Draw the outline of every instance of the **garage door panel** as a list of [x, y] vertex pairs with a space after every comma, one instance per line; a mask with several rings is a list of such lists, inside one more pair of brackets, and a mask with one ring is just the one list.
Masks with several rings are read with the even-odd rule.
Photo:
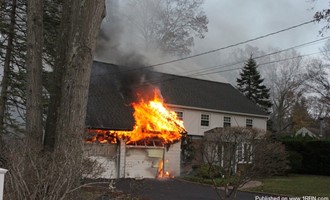
[[163, 158], [163, 149], [156, 149], [134, 148], [127, 148], [126, 150], [126, 154], [125, 177], [128, 178], [154, 178], [157, 176], [159, 163]]

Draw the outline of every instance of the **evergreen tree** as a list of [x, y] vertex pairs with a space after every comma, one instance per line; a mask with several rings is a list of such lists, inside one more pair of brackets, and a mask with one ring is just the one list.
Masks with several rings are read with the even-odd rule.
[[270, 97], [269, 90], [266, 86], [262, 84], [264, 79], [262, 79], [260, 74], [256, 67], [258, 67], [256, 62], [252, 57], [252, 55], [251, 55], [240, 74], [240, 78], [237, 78], [237, 89], [248, 98], [254, 102], [266, 112], [269, 113], [269, 109], [272, 105], [271, 101], [269, 99]]

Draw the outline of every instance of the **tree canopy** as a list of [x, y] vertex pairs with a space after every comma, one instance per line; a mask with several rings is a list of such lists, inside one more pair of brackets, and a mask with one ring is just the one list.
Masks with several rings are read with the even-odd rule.
[[159, 49], [168, 54], [173, 55], [186, 55], [190, 53], [194, 43], [194, 37], [204, 38], [204, 33], [208, 31], [207, 26], [208, 20], [202, 8], [203, 0], [141, 0], [130, 0], [128, 4], [130, 12], [126, 14], [132, 26], [144, 44], [144, 48], [147, 50]]

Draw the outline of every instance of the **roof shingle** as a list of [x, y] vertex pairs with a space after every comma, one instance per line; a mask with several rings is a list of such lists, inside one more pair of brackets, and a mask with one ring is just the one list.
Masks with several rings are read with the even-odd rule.
[[[151, 71], [145, 71], [143, 76], [145, 81], [157, 85], [160, 89], [165, 102], [173, 105], [207, 109], [229, 112], [241, 113], [249, 115], [259, 115], [267, 117], [267, 114], [255, 104], [243, 95], [230, 84], [210, 81], [180, 76]], [[125, 80], [124, 74], [129, 72], [126, 67], [94, 61], [93, 65], [89, 93], [86, 122], [87, 127], [107, 129], [118, 130], [132, 130], [134, 123], [133, 110], [130, 104], [132, 97], [127, 90], [122, 90], [129, 84], [135, 88], [138, 81]]]

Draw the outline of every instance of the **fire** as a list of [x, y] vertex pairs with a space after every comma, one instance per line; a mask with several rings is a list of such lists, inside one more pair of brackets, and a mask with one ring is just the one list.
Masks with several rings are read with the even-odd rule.
[[164, 168], [164, 161], [162, 160], [160, 160], [158, 167], [158, 171], [157, 178], [173, 178], [175, 177], [171, 175], [170, 172], [166, 171], [165, 173]]
[[126, 141], [126, 144], [129, 144], [143, 140], [145, 141], [156, 140], [160, 141], [163, 144], [173, 143], [181, 139], [182, 135], [185, 131], [183, 121], [179, 120], [175, 112], [168, 109], [164, 102], [159, 90], [154, 88], [153, 92], [153, 96], [151, 100], [146, 97], [139, 95], [139, 100], [131, 104], [134, 109], [134, 113], [135, 125], [132, 131], [125, 131], [103, 130], [89, 130], [86, 132], [92, 133], [93, 137], [85, 141], [90, 142], [111, 143], [116, 143], [118, 138]]

